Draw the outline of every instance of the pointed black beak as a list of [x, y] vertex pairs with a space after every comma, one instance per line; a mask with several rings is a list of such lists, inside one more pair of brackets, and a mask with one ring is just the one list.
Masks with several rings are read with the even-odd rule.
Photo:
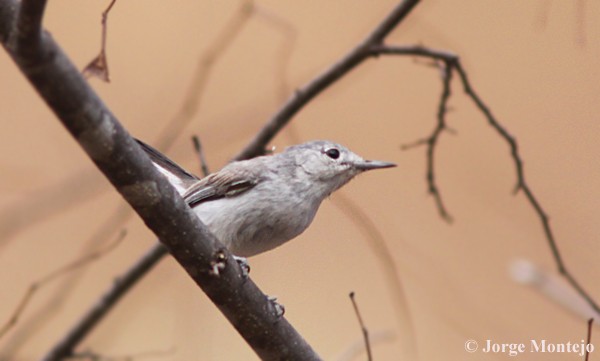
[[388, 162], [380, 161], [369, 160], [365, 160], [363, 161], [355, 164], [355, 168], [364, 171], [375, 169], [380, 169], [387, 168], [396, 167], [396, 164]]

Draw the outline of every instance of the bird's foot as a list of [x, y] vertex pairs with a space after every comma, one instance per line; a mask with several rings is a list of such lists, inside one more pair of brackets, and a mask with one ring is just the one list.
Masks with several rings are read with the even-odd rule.
[[243, 279], [247, 279], [250, 271], [250, 267], [246, 257], [240, 257], [233, 255], [233, 257], [240, 267], [242, 272], [242, 275]]
[[282, 317], [284, 317], [283, 316], [285, 312], [285, 307], [281, 304], [277, 302], [277, 297], [273, 296], [267, 296], [267, 298], [269, 302], [273, 308], [276, 315], [278, 319]]

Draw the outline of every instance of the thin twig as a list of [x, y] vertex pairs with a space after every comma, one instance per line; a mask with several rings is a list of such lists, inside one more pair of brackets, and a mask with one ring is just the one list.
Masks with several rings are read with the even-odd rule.
[[[52, 288], [52, 293], [38, 309], [25, 319], [19, 322], [19, 327], [13, 330], [10, 335], [0, 353], [0, 360], [7, 360], [14, 359], [19, 350], [27, 346], [27, 342], [35, 338], [38, 332], [44, 330], [46, 323], [56, 317], [63, 308], [66, 301], [84, 276], [86, 269], [82, 269], [77, 272], [69, 273], [56, 282], [58, 285]], [[82, 243], [79, 257], [83, 257], [92, 250], [103, 247], [112, 240], [119, 229], [123, 228], [123, 224], [134, 214], [126, 203], [122, 202], [115, 212], [108, 218], [98, 225], [89, 238]], [[76, 188], [71, 191], [76, 193]]]
[[371, 47], [381, 44], [384, 39], [411, 11], [421, 0], [404, 0], [395, 7], [381, 23], [358, 45], [334, 64], [303, 87], [298, 89], [294, 94], [271, 118], [243, 150], [234, 157], [235, 161], [251, 158], [265, 153], [265, 148], [270, 141], [292, 118], [298, 112], [311, 100], [369, 57], [375, 55], [370, 51]]
[[157, 243], [127, 271], [113, 282], [110, 287], [85, 315], [78, 320], [76, 325], [72, 327], [64, 338], [54, 346], [52, 350], [45, 356], [43, 360], [48, 361], [57, 361], [69, 356], [73, 355], [74, 349], [96, 324], [101, 319], [108, 313], [121, 298], [123, 294], [130, 290], [132, 285], [136, 284], [147, 271], [153, 267], [167, 252], [165, 248], [161, 243]]
[[108, 15], [112, 8], [116, 2], [116, 0], [112, 0], [109, 5], [102, 14], [101, 23], [102, 32], [101, 33], [101, 49], [99, 54], [83, 69], [82, 74], [86, 77], [94, 76], [106, 82], [110, 82], [108, 65], [106, 53], [107, 35], [107, 25]]
[[370, 344], [369, 339], [369, 335], [368, 330], [365, 326], [360, 313], [359, 309], [355, 300], [355, 294], [354, 292], [350, 292], [349, 296], [351, 300], [355, 313], [360, 325], [364, 340], [365, 347], [367, 355], [367, 359], [368, 361], [372, 361], [372, 356]]
[[588, 348], [591, 343], [592, 329], [594, 318], [590, 318], [588, 321], [587, 336], [585, 356], [584, 360], [587, 361], [589, 361], [589, 348]]
[[204, 177], [208, 176], [210, 173], [209, 168], [206, 161], [202, 145], [198, 136], [194, 135], [193, 134], [192, 139], [192, 140], [195, 152], [198, 157], [199, 162], [201, 171]]
[[200, 57], [197, 63], [196, 68], [191, 76], [191, 80], [181, 105], [174, 117], [168, 122], [166, 127], [163, 129], [154, 145], [158, 149], [164, 151], [171, 146], [177, 137], [182, 131], [198, 113], [214, 66], [221, 58], [234, 42], [244, 28], [253, 13], [254, 6], [252, 1], [243, 0], [233, 16], [220, 31]]
[[77, 260], [57, 269], [36, 281], [30, 284], [29, 288], [25, 293], [11, 317], [0, 329], [0, 339], [13, 327], [16, 325], [21, 315], [36, 292], [43, 287], [56, 279], [85, 265], [87, 265], [97, 260], [115, 248], [124, 238], [127, 232], [124, 230], [119, 233], [117, 238], [107, 246]]
[[288, 81], [287, 73], [292, 55], [297, 39], [297, 31], [293, 24], [278, 15], [271, 12], [265, 8], [255, 4], [254, 7], [254, 13], [257, 19], [262, 20], [267, 24], [278, 30], [283, 36], [276, 59], [278, 63], [276, 67], [275, 76], [277, 82], [278, 92], [277, 90], [278, 100], [284, 102], [290, 91], [290, 87]]
[[48, 184], [18, 199], [0, 210], [0, 250], [7, 245], [18, 233], [31, 227], [36, 223], [40, 222], [73, 206], [96, 195], [106, 188], [106, 183], [98, 177], [95, 169], [91, 168], [68, 176], [58, 184]]
[[434, 169], [434, 161], [435, 149], [438, 143], [439, 138], [443, 131], [447, 129], [445, 117], [448, 109], [447, 104], [451, 94], [451, 90], [450, 86], [452, 75], [452, 65], [450, 61], [445, 61], [441, 67], [442, 77], [442, 82], [443, 86], [438, 107], [437, 119], [438, 119], [436, 127], [428, 138], [422, 140], [427, 146], [427, 180], [429, 193], [434, 197], [435, 201], [441, 217], [448, 222], [453, 221], [447, 210], [442, 200], [441, 194], [438, 189]]
[[[517, 182], [516, 180], [515, 192], [522, 191], [530, 205], [538, 217], [542, 226], [544, 234], [559, 272], [577, 292], [596, 312], [600, 312], [600, 308], [596, 302], [567, 269], [560, 253], [550, 224], [550, 220], [546, 212], [526, 181], [522, 159], [520, 155], [517, 141], [495, 117], [472, 86], [458, 56], [447, 52], [426, 48], [422, 46], [404, 46], [383, 45], [371, 47], [371, 51], [376, 55], [409, 55], [425, 57], [443, 61], [450, 67], [449, 71], [457, 71], [465, 93], [485, 117], [489, 124], [500, 136], [508, 144], [515, 167]], [[421, 144], [425, 142], [420, 140], [415, 144]], [[428, 156], [428, 165], [432, 164]]]
[[368, 214], [365, 212], [341, 191], [338, 191], [332, 199], [333, 204], [339, 208], [359, 229], [369, 240], [368, 245], [378, 259], [383, 270], [388, 285], [391, 292], [392, 302], [396, 314], [398, 327], [401, 331], [399, 336], [401, 355], [409, 359], [417, 359], [417, 353], [416, 346], [417, 344], [412, 319], [406, 296], [404, 290], [403, 283], [399, 275], [392, 253], [388, 247], [383, 235]]
[[429, 136], [401, 146], [403, 150], [411, 149], [422, 145], [426, 146], [426, 153], [427, 165], [426, 178], [429, 192], [434, 198], [440, 216], [446, 221], [450, 223], [452, 218], [445, 206], [438, 188], [435, 175], [434, 158], [435, 150], [442, 132], [449, 129], [446, 123], [446, 116], [448, 112], [448, 104], [451, 94], [451, 88], [452, 72], [455, 64], [458, 58], [453, 54], [446, 52], [428, 50], [422, 46], [407, 46], [405, 47], [380, 45], [370, 48], [374, 55], [411, 55], [426, 56], [442, 63], [437, 65], [441, 69], [442, 89], [438, 106], [437, 117], [437, 125]]
[[[361, 333], [360, 339], [355, 340], [340, 353], [330, 359], [337, 361], [352, 361], [357, 359], [359, 355], [365, 354], [364, 338]], [[386, 343], [392, 344], [397, 338], [395, 334], [392, 330], [377, 330], [369, 332], [369, 340], [372, 348], [379, 344]], [[403, 356], [398, 355], [397, 360], [417, 360], [417, 358], [406, 358]]]
[[549, 217], [533, 193], [525, 178], [523, 163], [518, 150], [518, 145], [515, 139], [497, 120], [479, 96], [473, 89], [461, 64], [457, 61], [454, 66], [462, 81], [465, 93], [470, 97], [479, 109], [485, 116], [489, 123], [509, 145], [512, 157], [516, 167], [517, 179], [516, 191], [521, 190], [539, 218], [554, 259], [559, 272], [571, 285], [589, 304], [595, 311], [600, 313], [600, 308], [596, 302], [567, 269], [558, 248], [550, 223]]

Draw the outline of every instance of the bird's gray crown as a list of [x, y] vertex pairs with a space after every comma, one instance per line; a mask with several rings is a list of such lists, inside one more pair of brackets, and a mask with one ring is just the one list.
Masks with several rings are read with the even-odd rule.
[[347, 148], [339, 144], [330, 141], [322, 140], [316, 140], [305, 143], [288, 147], [280, 156], [294, 161], [313, 182], [324, 182], [329, 185], [324, 189], [328, 195], [345, 184], [358, 174], [371, 169], [386, 168], [396, 166], [392, 163], [366, 160], [351, 151]]

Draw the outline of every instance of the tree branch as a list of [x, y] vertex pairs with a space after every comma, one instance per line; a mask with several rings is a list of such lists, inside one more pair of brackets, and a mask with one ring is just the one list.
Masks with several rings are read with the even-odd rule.
[[594, 319], [592, 318], [591, 317], [588, 321], [587, 331], [586, 348], [584, 361], [589, 361], [589, 345], [591, 344], [592, 328]]
[[96, 324], [112, 309], [125, 293], [129, 291], [155, 264], [167, 254], [167, 250], [161, 243], [157, 243], [126, 272], [120, 277], [118, 277], [112, 285], [99, 300], [83, 317], [79, 319], [76, 325], [72, 327], [65, 337], [53, 347], [51, 351], [44, 357], [44, 361], [59, 360], [72, 354], [75, 348]]
[[420, 139], [410, 144], [403, 145], [401, 149], [405, 150], [422, 145], [427, 145], [427, 172], [426, 177], [429, 193], [434, 197], [440, 216], [449, 223], [452, 219], [445, 206], [438, 188], [434, 171], [434, 160], [435, 150], [439, 139], [443, 131], [448, 129], [445, 118], [447, 113], [448, 106], [447, 106], [451, 93], [452, 64], [448, 61], [444, 61], [440, 68], [442, 75], [442, 90], [438, 107], [437, 120], [437, 124], [433, 131], [428, 137]]
[[122, 230], [115, 241], [110, 244], [106, 248], [97, 250], [85, 256], [55, 270], [54, 271], [31, 283], [8, 322], [0, 328], [0, 339], [14, 326], [16, 325], [21, 315], [37, 291], [54, 280], [79, 268], [99, 259], [117, 246], [122, 241], [126, 234], [126, 230]]
[[[491, 126], [509, 146], [511, 156], [515, 165], [517, 180], [514, 192], [522, 191], [530, 205], [538, 217], [543, 228], [544, 234], [559, 272], [585, 301], [596, 311], [600, 313], [600, 307], [591, 296], [581, 285], [566, 267], [560, 252], [546, 212], [526, 181], [522, 159], [519, 152], [517, 141], [495, 117], [472, 86], [458, 56], [451, 53], [427, 48], [420, 46], [404, 46], [381, 45], [370, 48], [374, 55], [408, 55], [419, 56], [441, 61], [445, 63], [448, 72], [456, 71], [463, 86], [464, 91], [483, 115]], [[431, 144], [428, 143], [428, 181], [430, 185], [435, 183], [433, 168]], [[438, 111], [438, 125], [430, 137], [425, 139], [438, 138], [440, 125], [440, 114]], [[445, 211], [442, 204], [438, 203], [438, 208], [442, 215]], [[440, 105], [445, 102], [446, 94], [442, 93]], [[444, 85], [448, 81], [443, 77]], [[423, 144], [422, 141], [415, 144]]]
[[22, 0], [16, 19], [16, 25], [18, 37], [17, 38], [17, 47], [23, 52], [27, 52], [31, 45], [39, 40], [42, 32], [42, 20], [46, 4], [46, 0]]
[[335, 196], [331, 200], [359, 229], [369, 240], [368, 244], [382, 267], [384, 276], [392, 296], [392, 301], [395, 311], [399, 333], [398, 337], [400, 344], [400, 354], [398, 354], [399, 359], [414, 360], [418, 358], [417, 345], [413, 319], [410, 312], [406, 295], [405, 296], [404, 287], [390, 249], [387, 244], [383, 235], [370, 217], [361, 208], [345, 195], [343, 191], [338, 191]]
[[293, 116], [311, 100], [365, 60], [375, 54], [369, 50], [373, 47], [380, 44], [383, 40], [410, 12], [421, 0], [404, 0], [395, 7], [390, 13], [363, 41], [338, 61], [303, 87], [297, 90], [293, 96], [281, 107], [263, 127], [254, 138], [234, 159], [239, 160], [247, 159], [265, 154], [265, 148], [269, 141], [290, 121]]
[[369, 338], [369, 332], [364, 323], [361, 316], [360, 311], [356, 302], [355, 297], [355, 293], [350, 291], [349, 297], [351, 300], [352, 305], [359, 323], [363, 337], [368, 361], [372, 361], [373, 360]]
[[[226, 317], [260, 357], [267, 360], [276, 359], [320, 359], [317, 355], [286, 320], [277, 316], [267, 298], [250, 279], [243, 278], [239, 267], [229, 252], [200, 221], [164, 177], [160, 176], [148, 158], [95, 93], [56, 43], [44, 31], [25, 50], [10, 40], [24, 36], [19, 28], [0, 25], [2, 45], [40, 95], [97, 166], [161, 241], [169, 251]], [[3, 0], [0, 4], [0, 23], [13, 23], [19, 4], [16, 0]], [[218, 276], [211, 275], [210, 271], [216, 263], [222, 266]]]

